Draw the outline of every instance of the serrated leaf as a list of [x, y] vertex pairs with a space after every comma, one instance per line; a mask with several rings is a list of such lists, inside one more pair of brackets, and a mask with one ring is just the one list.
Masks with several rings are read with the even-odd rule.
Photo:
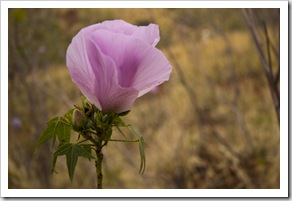
[[55, 134], [51, 140], [51, 143], [50, 148], [52, 153], [55, 143], [56, 139], [56, 135]]
[[78, 155], [76, 154], [75, 153], [73, 148], [73, 146], [71, 150], [70, 148], [71, 153], [67, 153], [66, 155], [66, 159], [68, 171], [71, 182], [73, 181], [73, 177], [74, 175], [75, 169], [78, 159]]
[[55, 156], [54, 156], [52, 158], [52, 163], [51, 174], [56, 173], [58, 172], [55, 170], [55, 165], [57, 161], [57, 157]]
[[56, 151], [53, 156], [57, 156], [66, 155], [66, 159], [69, 176], [71, 181], [73, 180], [74, 173], [75, 169], [78, 159], [79, 156], [90, 159], [95, 159], [90, 153], [79, 144], [66, 143], [66, 144], [61, 145]]
[[57, 156], [53, 155], [52, 158], [52, 164], [51, 173], [56, 172], [55, 170], [55, 166], [57, 161]]
[[56, 117], [52, 119], [47, 123], [47, 127], [45, 128], [43, 132], [40, 136], [36, 145], [36, 149], [42, 144], [46, 141], [51, 139], [51, 146], [50, 144], [51, 152], [53, 149], [57, 138], [58, 136], [59, 143], [64, 142], [66, 143], [70, 141], [70, 130], [72, 129], [72, 125], [71, 121], [72, 117], [73, 109], [71, 109], [63, 116], [65, 117]]
[[64, 118], [62, 118], [58, 125], [57, 130], [57, 134], [59, 142], [68, 143], [70, 140], [70, 131], [72, 128], [71, 124], [65, 123], [65, 122]]
[[74, 146], [74, 150], [78, 155], [83, 157], [86, 158], [91, 159], [95, 159], [95, 157], [90, 154], [92, 153], [89, 153], [89, 150], [84, 148], [84, 144], [83, 146], [79, 144], [73, 144]]
[[68, 138], [70, 141], [70, 135], [71, 125], [67, 122], [65, 121], [63, 117], [56, 117], [52, 119], [47, 123], [47, 127], [46, 128], [39, 138], [37, 143], [37, 147], [42, 144], [46, 141], [50, 139], [52, 139], [52, 148], [55, 142], [55, 136], [57, 135], [61, 143], [61, 141], [63, 141], [68, 142]]
[[64, 144], [63, 144], [57, 148], [57, 149], [54, 154], [56, 156], [58, 156], [65, 155], [68, 151], [69, 150], [71, 149], [72, 145], [71, 143], [66, 143]]
[[[57, 161], [57, 157], [61, 155], [56, 155], [55, 152], [52, 156], [51, 163], [52, 161], [52, 166], [51, 173], [55, 172], [56, 173], [57, 173], [55, 169], [55, 166]], [[57, 149], [57, 150], [63, 145], [65, 144], [61, 142], [58, 146]], [[65, 154], [60, 154], [63, 155]]]
[[87, 153], [91, 155], [92, 153], [92, 146], [89, 144], [79, 144]]
[[59, 122], [60, 117], [56, 117], [52, 119], [47, 123], [47, 126], [43, 133], [41, 135], [38, 140], [37, 145], [38, 146], [42, 144], [46, 141], [54, 137], [56, 133], [55, 130], [56, 132], [56, 127], [58, 120]]

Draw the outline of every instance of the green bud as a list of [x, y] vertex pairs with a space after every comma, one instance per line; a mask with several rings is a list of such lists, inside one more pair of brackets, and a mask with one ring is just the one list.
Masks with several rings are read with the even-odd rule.
[[86, 116], [90, 116], [94, 113], [94, 109], [92, 104], [84, 97], [81, 97], [82, 101], [82, 102], [84, 113]]
[[108, 119], [108, 114], [104, 114], [102, 117], [102, 121], [103, 123], [107, 123]]
[[86, 126], [88, 121], [87, 117], [83, 114], [83, 112], [78, 109], [75, 109], [73, 112], [72, 121], [73, 129], [76, 131], [80, 131], [84, 130], [84, 129]]

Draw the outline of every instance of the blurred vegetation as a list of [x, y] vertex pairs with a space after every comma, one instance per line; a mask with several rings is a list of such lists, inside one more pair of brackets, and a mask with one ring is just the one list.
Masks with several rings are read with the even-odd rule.
[[[9, 106], [9, 188], [95, 188], [95, 174], [94, 163], [79, 159], [76, 169], [74, 180], [70, 182], [66, 168], [65, 160], [58, 160], [56, 167], [58, 173], [51, 174], [50, 150], [48, 144], [43, 145], [38, 152], [34, 155], [35, 143], [51, 117], [62, 115], [75, 104], [80, 105], [80, 92], [72, 82], [65, 64], [66, 49], [74, 35], [83, 27], [106, 20], [121, 19], [136, 25], [146, 25], [153, 23], [159, 24], [161, 39], [157, 47], [164, 52], [173, 66], [173, 72], [169, 81], [160, 86], [156, 92], [150, 93], [138, 99], [125, 121], [131, 124], [144, 135], [148, 145], [146, 152], [147, 161], [146, 170], [143, 175], [139, 175], [139, 153], [137, 145], [111, 142], [104, 150], [104, 188], [279, 188], [280, 165], [279, 146], [279, 127], [267, 80], [255, 46], [244, 18], [240, 9], [9, 9]], [[266, 25], [271, 43], [277, 49], [279, 45], [279, 9], [258, 9], [254, 12]], [[277, 71], [277, 57], [272, 53], [271, 60], [273, 73]], [[131, 132], [125, 128], [124, 133]]]

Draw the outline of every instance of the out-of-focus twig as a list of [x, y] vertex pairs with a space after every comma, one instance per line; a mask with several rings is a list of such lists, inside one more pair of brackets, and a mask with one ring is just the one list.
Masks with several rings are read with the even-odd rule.
[[[228, 104], [236, 117], [239, 126], [244, 136], [249, 148], [253, 148], [254, 146], [252, 135], [250, 133], [247, 127], [242, 113], [238, 106], [238, 98], [240, 93], [239, 88], [237, 81], [237, 78], [236, 65], [234, 61], [231, 56], [234, 51], [232, 47], [231, 43], [229, 39], [226, 35], [217, 25], [214, 21], [210, 21], [213, 28], [220, 37], [224, 40], [226, 47], [226, 51], [227, 63], [230, 73], [231, 80], [232, 82], [231, 86], [233, 87], [233, 98], [230, 100], [221, 93], [218, 93], [219, 98], [225, 103]], [[201, 68], [206, 79], [210, 87], [216, 89], [215, 83], [210, 79], [205, 71]]]
[[202, 109], [199, 107], [195, 92], [194, 91], [192, 86], [188, 83], [181, 66], [177, 61], [173, 53], [172, 52], [171, 48], [168, 48], [164, 50], [170, 58], [175, 67], [175, 68], [177, 71], [180, 81], [185, 88], [189, 97], [190, 100], [198, 116], [199, 122], [199, 133], [201, 137], [202, 138], [203, 138], [205, 133], [204, 128], [204, 126], [206, 123], [205, 117]]
[[[224, 94], [218, 93], [215, 89], [215, 92], [220, 99], [220, 100], [226, 104], [228, 104], [235, 115], [239, 126], [244, 135], [245, 138], [248, 145], [249, 149], [254, 147], [254, 145], [252, 137], [248, 129], [244, 120], [242, 113], [238, 107], [236, 101], [232, 100], [230, 100], [223, 95]], [[206, 74], [204, 70], [203, 71], [204, 75], [206, 79], [206, 80], [211, 88], [216, 89], [216, 88], [215, 84], [211, 78]], [[225, 143], [220, 143], [223, 144], [225, 147], [227, 143], [227, 142]], [[223, 137], [222, 139], [221, 137], [221, 142], [224, 141]], [[227, 150], [230, 150], [228, 147]], [[217, 139], [219, 138], [215, 136]], [[213, 133], [214, 135], [214, 132]]]
[[242, 9], [242, 12], [244, 16], [245, 20], [247, 24], [258, 53], [261, 62], [263, 66], [266, 77], [268, 82], [271, 95], [273, 100], [274, 106], [276, 113], [279, 126], [280, 124], [280, 94], [278, 86], [279, 78], [280, 74], [279, 55], [275, 49], [274, 51], [278, 60], [278, 69], [275, 76], [274, 75], [272, 71], [272, 67], [270, 51], [271, 45], [270, 46], [270, 41], [265, 23], [263, 22], [262, 21], [263, 26], [262, 27], [265, 35], [265, 39], [268, 51], [267, 52], [267, 56], [265, 56], [264, 49], [262, 45], [263, 44], [257, 32], [257, 25], [256, 23], [258, 20], [254, 14], [253, 10], [251, 9]]
[[238, 160], [242, 159], [242, 156], [235, 151], [232, 147], [232, 146], [229, 145], [224, 138], [222, 138], [220, 134], [214, 129], [212, 131], [213, 136], [217, 139], [217, 141], [221, 144], [234, 156], [238, 159], [240, 159]]

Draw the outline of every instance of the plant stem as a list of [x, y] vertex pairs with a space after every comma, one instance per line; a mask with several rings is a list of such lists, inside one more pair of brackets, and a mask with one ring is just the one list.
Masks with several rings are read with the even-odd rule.
[[139, 142], [140, 140], [139, 139], [135, 140], [126, 140], [112, 139], [107, 140], [109, 141], [122, 142]]
[[97, 146], [96, 153], [97, 158], [95, 162], [96, 169], [97, 183], [97, 189], [102, 189], [102, 182], [103, 178], [102, 169], [102, 163], [103, 157], [102, 150], [101, 146]]

